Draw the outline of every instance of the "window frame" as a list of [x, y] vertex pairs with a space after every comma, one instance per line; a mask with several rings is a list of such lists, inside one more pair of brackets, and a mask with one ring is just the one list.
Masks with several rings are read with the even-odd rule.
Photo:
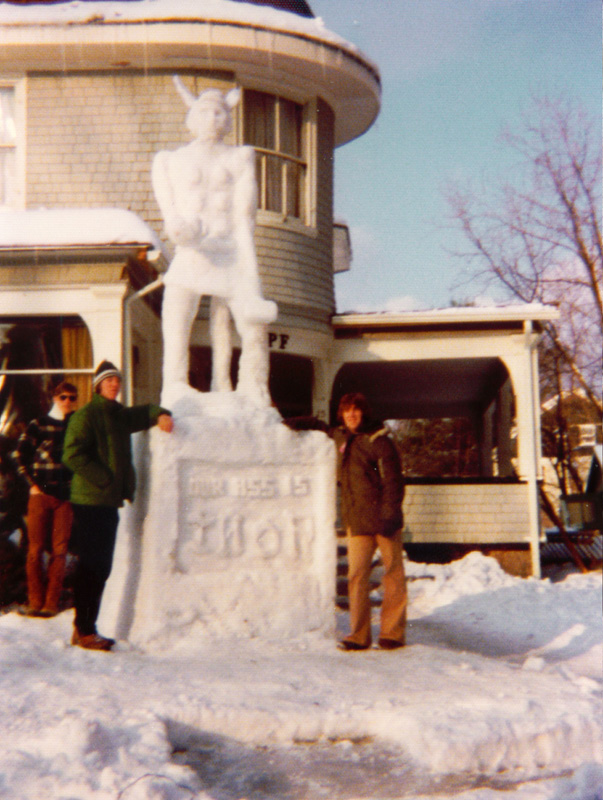
[[12, 89], [14, 93], [14, 110], [16, 133], [15, 145], [0, 145], [0, 149], [14, 149], [15, 155], [15, 181], [13, 203], [0, 203], [0, 208], [9, 209], [20, 209], [25, 208], [25, 175], [26, 153], [26, 81], [25, 77], [17, 78], [0, 77], [0, 89]]
[[[0, 327], [5, 328], [0, 345], [4, 361], [0, 368], [0, 432], [9, 438], [14, 435], [14, 430], [36, 416], [47, 412], [52, 389], [62, 380], [68, 380], [77, 386], [81, 406], [92, 397], [92, 380], [94, 371], [92, 338], [90, 329], [82, 316], [74, 313], [62, 314], [55, 313], [35, 314], [0, 314]], [[23, 346], [18, 343], [28, 339], [22, 334], [29, 329], [29, 342], [35, 339], [41, 347], [39, 352], [45, 354], [46, 363], [36, 366], [36, 358], [28, 362], [19, 357], [23, 355]], [[66, 340], [65, 332], [82, 332], [84, 338], [71, 336], [71, 342]], [[9, 334], [14, 328], [22, 330], [16, 338], [11, 338]], [[24, 403], [24, 390], [29, 401]], [[12, 409], [11, 414], [7, 414], [7, 407]]]
[[[316, 227], [316, 101], [300, 102], [296, 99], [246, 86], [243, 90], [243, 101], [239, 107], [237, 141], [254, 149], [258, 158], [262, 158], [259, 168], [262, 177], [258, 183], [258, 203], [257, 218], [259, 223], [282, 226], [309, 234], [315, 233]], [[275, 100], [275, 149], [261, 147], [245, 141], [245, 96], [248, 91], [263, 94]], [[300, 138], [300, 156], [295, 156], [280, 150], [281, 116], [282, 103], [293, 103], [301, 109]], [[281, 169], [281, 211], [266, 209], [267, 177], [267, 158], [278, 159]], [[304, 172], [297, 198], [300, 205], [300, 217], [287, 213], [287, 164], [296, 164], [303, 168]]]

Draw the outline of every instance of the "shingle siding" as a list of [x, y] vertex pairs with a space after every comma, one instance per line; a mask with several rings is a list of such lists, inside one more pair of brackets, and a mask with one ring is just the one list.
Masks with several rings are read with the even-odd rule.
[[529, 484], [518, 483], [514, 484], [408, 485], [403, 506], [405, 521], [405, 540], [414, 543], [441, 543], [448, 542], [474, 544], [487, 542], [514, 543], [530, 541], [530, 529], [528, 507]]
[[[185, 109], [173, 86], [171, 75], [129, 73], [61, 74], [52, 75], [30, 75], [28, 81], [27, 116], [27, 206], [69, 206], [87, 208], [105, 206], [129, 208], [160, 232], [162, 224], [151, 186], [150, 174], [152, 159], [157, 150], [174, 148], [190, 140], [183, 122]], [[196, 79], [198, 90], [211, 83], [207, 80]], [[223, 89], [229, 84], [222, 81]]]

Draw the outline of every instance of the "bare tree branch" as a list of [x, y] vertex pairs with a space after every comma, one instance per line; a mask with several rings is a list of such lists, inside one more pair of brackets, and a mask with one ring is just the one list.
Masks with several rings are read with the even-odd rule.
[[556, 454], [558, 486], [565, 492], [567, 480], [575, 487], [582, 483], [571, 440], [572, 420], [561, 399], [575, 393], [588, 408], [588, 419], [602, 421], [601, 381], [603, 320], [603, 247], [601, 225], [601, 151], [598, 127], [574, 101], [535, 97], [519, 129], [505, 132], [503, 140], [522, 158], [513, 179], [479, 188], [451, 186], [446, 193], [453, 225], [461, 230], [468, 244], [467, 252], [455, 254], [467, 265], [468, 282], [482, 290], [497, 287], [510, 299], [556, 305], [562, 314], [559, 321], [545, 325], [543, 348], [542, 397], [560, 396], [559, 411], [543, 435], [546, 450]]

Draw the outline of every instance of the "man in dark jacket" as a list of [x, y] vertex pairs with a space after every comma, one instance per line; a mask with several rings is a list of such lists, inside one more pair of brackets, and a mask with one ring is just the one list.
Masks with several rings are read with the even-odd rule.
[[338, 410], [339, 427], [331, 428], [315, 418], [300, 418], [285, 420], [285, 424], [294, 429], [316, 428], [324, 431], [334, 439], [337, 449], [337, 477], [341, 490], [341, 517], [347, 536], [348, 562], [348, 585], [350, 616], [350, 634], [339, 643], [340, 650], [366, 650], [371, 644], [370, 577], [374, 552], [379, 548], [384, 568], [379, 646], [383, 649], [397, 649], [405, 644], [407, 596], [402, 551], [402, 504], [404, 489], [400, 457], [384, 425], [371, 421], [367, 399], [361, 393], [350, 393], [342, 396]]
[[116, 400], [121, 388], [121, 373], [111, 362], [103, 361], [96, 370], [93, 380], [95, 394], [92, 400], [72, 416], [67, 429], [62, 461], [73, 473], [71, 488], [71, 499], [74, 515], [71, 546], [78, 558], [74, 578], [74, 595], [75, 617], [72, 644], [88, 649], [110, 650], [115, 641], [98, 635], [96, 625], [104, 587], [111, 571], [118, 521], [118, 510], [125, 500], [132, 501], [135, 487], [135, 478], [131, 455], [130, 434], [150, 428], [155, 424], [164, 432], [171, 432], [173, 424], [170, 412], [152, 404], [126, 408]]
[[[71, 473], [61, 462], [64, 438], [68, 420], [74, 410], [77, 399], [77, 389], [73, 384], [63, 381], [53, 390], [53, 406], [46, 415], [31, 421], [19, 439], [13, 456], [18, 472], [27, 482], [29, 489], [27, 516], [28, 546], [26, 565], [28, 604], [24, 610], [28, 616], [51, 617], [58, 613], [72, 522], [72, 512], [69, 496]], [[46, 574], [43, 567], [43, 554], [50, 544], [50, 557]]]
[[370, 576], [373, 556], [377, 547], [381, 553], [384, 569], [379, 646], [384, 649], [394, 649], [405, 645], [405, 635], [407, 596], [402, 553], [402, 503], [404, 488], [399, 455], [385, 428], [380, 424], [371, 422], [366, 398], [361, 393], [349, 393], [341, 398], [337, 417], [343, 424], [332, 432], [338, 450], [338, 476], [341, 488], [341, 515], [347, 533], [348, 553], [348, 584], [350, 611], [350, 633], [339, 645], [344, 650], [366, 650], [371, 644]]

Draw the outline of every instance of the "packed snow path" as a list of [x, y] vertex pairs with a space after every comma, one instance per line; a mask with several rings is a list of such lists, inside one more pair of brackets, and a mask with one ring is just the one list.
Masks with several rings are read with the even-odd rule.
[[[503, 573], [493, 560], [474, 554], [447, 566], [408, 564], [411, 607], [408, 648], [396, 652], [339, 653], [331, 640], [309, 636], [295, 641], [266, 642], [256, 639], [188, 640], [167, 652], [142, 653], [121, 642], [112, 654], [89, 652], [70, 647], [71, 611], [51, 620], [26, 619], [12, 613], [0, 617], [0, 679], [1, 703], [0, 797], [15, 800], [94, 800], [275, 799], [444, 797], [591, 800], [603, 797], [601, 574], [571, 575], [559, 583], [514, 578]], [[339, 616], [340, 635], [345, 631], [346, 614]]]

